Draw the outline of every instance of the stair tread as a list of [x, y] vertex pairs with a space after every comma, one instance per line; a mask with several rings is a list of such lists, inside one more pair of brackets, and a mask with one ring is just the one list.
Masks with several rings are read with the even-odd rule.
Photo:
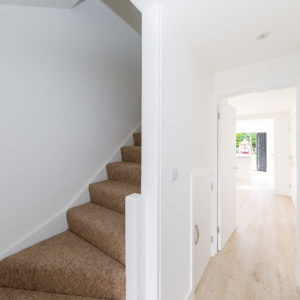
[[119, 300], [125, 300], [125, 270], [124, 266], [69, 230], [63, 233], [41, 242], [12, 256], [0, 261], [0, 286], [5, 287], [33, 290], [41, 292], [75, 295], [86, 297], [105, 298]]
[[138, 186], [122, 182], [115, 181], [109, 180], [98, 182], [90, 184], [89, 189], [90, 190], [91, 202], [99, 204], [105, 207], [121, 213], [125, 214], [125, 199], [128, 195], [141, 192], [140, 186]]
[[141, 164], [139, 163], [127, 162], [113, 162], [115, 163], [111, 163], [107, 164], [107, 171], [108, 179], [116, 181], [124, 182], [136, 185], [140, 185], [141, 183]]
[[108, 165], [115, 166], [119, 166], [129, 168], [141, 168], [141, 164], [140, 163], [130, 162], [114, 162], [106, 164]]
[[9, 288], [1, 288], [0, 286], [0, 299], [13, 300], [105, 300], [105, 299], [76, 296], [74, 295], [67, 295], [52, 293], [48, 293], [40, 292], [25, 290]]
[[67, 218], [70, 230], [89, 242], [124, 265], [125, 265], [125, 216], [122, 214], [93, 203], [88, 203], [83, 205], [69, 209], [67, 213]]

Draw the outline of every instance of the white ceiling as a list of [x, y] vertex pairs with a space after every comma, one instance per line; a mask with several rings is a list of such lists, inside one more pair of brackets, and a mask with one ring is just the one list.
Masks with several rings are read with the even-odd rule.
[[[295, 53], [300, 52], [300, 0], [294, 0], [188, 0], [131, 0], [139, 4], [146, 3], [159, 2], [173, 6], [178, 15], [178, 23], [180, 27], [193, 42], [193, 46], [199, 54], [199, 57], [211, 67], [214, 72], [218, 72], [278, 57], [285, 56]], [[77, 0], [0, 0], [0, 4], [11, 4], [39, 6], [70, 7], [77, 3]], [[270, 36], [264, 40], [257, 40], [256, 36], [265, 32], [271, 32]]]
[[297, 92], [297, 88], [287, 88], [285, 89], [272, 90], [259, 93], [253, 93], [229, 98], [229, 102], [236, 110], [237, 116], [243, 116], [274, 113], [277, 112], [290, 111], [296, 103]]
[[[105, 3], [109, 7], [117, 14], [129, 25], [136, 31], [140, 34], [141, 32], [141, 14], [139, 10], [134, 6], [130, 0], [98, 0]], [[38, 7], [61, 8], [72, 8], [78, 5], [87, 0], [0, 0], [0, 5], [10, 5], [25, 6]]]
[[[198, 49], [199, 56], [210, 65], [215, 72], [222, 71], [235, 68], [240, 66], [252, 64], [277, 57], [286, 56], [300, 51], [300, 0], [294, 0], [191, 0], [187, 1], [179, 0], [161, 0], [162, 4], [167, 1], [178, 5], [180, 16], [187, 16], [181, 22], [180, 26], [185, 27], [187, 36], [189, 35], [194, 44]], [[256, 36], [264, 32], [271, 32], [270, 36], [264, 40], [257, 40]], [[185, 8], [181, 3], [186, 2]]]
[[78, 3], [82, 1], [78, 0], [0, 0], [0, 4], [9, 5], [29, 6], [36, 7], [44, 7], [63, 8], [70, 8], [74, 7]]

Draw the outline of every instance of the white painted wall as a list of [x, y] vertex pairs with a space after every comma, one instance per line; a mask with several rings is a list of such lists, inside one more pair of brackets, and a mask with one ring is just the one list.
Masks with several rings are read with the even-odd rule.
[[[296, 239], [297, 245], [296, 243], [297, 265], [296, 269], [297, 283], [298, 287], [300, 287], [300, 250], [299, 252], [300, 246], [300, 209], [298, 209], [300, 205], [299, 188], [300, 190], [300, 164], [299, 166], [300, 160], [300, 147], [299, 142], [300, 118], [298, 117], [296, 119], [296, 137], [297, 141], [296, 146], [296, 160], [297, 190], [296, 194], [297, 198], [296, 200], [297, 214], [297, 226]], [[296, 110], [296, 116], [300, 116], [300, 80], [297, 86], [297, 91]]]
[[279, 88], [259, 92], [253, 93], [249, 93], [240, 95], [230, 98], [231, 105], [235, 107], [237, 112], [237, 116], [250, 115], [267, 114], [285, 111], [289, 111], [295, 106], [295, 102], [297, 90], [296, 87], [288, 87], [290, 88], [277, 89]]
[[[97, 0], [89, 0], [72, 10], [4, 6], [0, 6], [0, 83], [0, 150], [0, 255], [17, 241], [32, 232], [47, 220], [51, 220], [68, 205], [77, 199], [78, 194], [118, 148], [140, 121], [141, 97], [141, 37], [105, 5]], [[65, 228], [65, 224], [56, 225], [54, 221], [54, 228], [47, 230], [46, 236]]]
[[[145, 299], [182, 300], [193, 296], [192, 259], [193, 242], [191, 222], [192, 218], [190, 181], [192, 172], [206, 172], [206, 178], [211, 178], [212, 168], [212, 133], [207, 129], [212, 122], [212, 75], [203, 67], [201, 59], [193, 46], [193, 38], [185, 34], [185, 30], [182, 26], [181, 17], [182, 9], [186, 5], [182, 2], [167, 2], [162, 5], [145, 6], [143, 13], [143, 143], [142, 192], [145, 196], [146, 206], [146, 288]], [[171, 175], [173, 170], [177, 171], [178, 178], [171, 181]], [[210, 233], [212, 228], [200, 228]], [[211, 198], [202, 200], [211, 203]], [[211, 193], [209, 183], [206, 188]]]
[[[207, 177], [211, 176], [212, 168], [212, 137], [209, 129], [212, 125], [212, 75], [204, 69], [203, 62], [194, 47], [194, 40], [192, 36], [187, 35], [182, 25], [182, 10], [186, 6], [184, 2], [177, 1], [164, 4], [162, 12], [162, 27], [161, 38], [163, 42], [161, 50], [162, 65], [161, 108], [161, 160], [162, 168], [161, 189], [162, 193], [161, 212], [161, 300], [180, 300], [187, 299], [193, 293], [192, 286], [192, 265], [191, 260], [193, 241], [191, 237], [191, 207], [190, 198], [191, 188], [190, 176], [192, 172], [206, 172]], [[177, 180], [171, 181], [172, 170], [177, 170], [178, 174]], [[211, 227], [199, 228], [201, 232], [211, 232]], [[203, 194], [211, 193], [209, 183], [206, 188], [209, 192], [202, 190]], [[211, 202], [211, 198], [204, 197], [201, 201], [207, 201]]]
[[300, 82], [300, 53], [298, 54], [292, 55], [269, 60], [254, 64], [214, 74], [214, 91], [216, 95], [229, 96], [254, 92], [258, 92], [260, 90], [266, 90], [268, 89], [295, 86]]
[[78, 3], [81, 1], [79, 0], [0, 0], [0, 5], [11, 5], [24, 6], [43, 7], [49, 7], [62, 8], [69, 9], [73, 7]]
[[291, 111], [290, 112], [289, 120], [290, 124], [289, 126], [290, 136], [290, 153], [289, 157], [290, 165], [290, 194], [294, 204], [297, 208], [297, 141], [296, 137], [297, 125], [296, 102], [295, 104]]
[[276, 113], [274, 117], [274, 189], [275, 193], [281, 195], [290, 196], [290, 186], [291, 182], [290, 173], [290, 163], [289, 159], [290, 151], [290, 132], [289, 128], [290, 124], [289, 113], [287, 112], [280, 113]]

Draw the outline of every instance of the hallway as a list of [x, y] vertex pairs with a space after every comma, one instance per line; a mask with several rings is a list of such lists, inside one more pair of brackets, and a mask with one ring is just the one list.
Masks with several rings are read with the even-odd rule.
[[291, 198], [273, 195], [273, 190], [267, 186], [261, 186], [254, 173], [250, 182], [239, 182], [237, 189], [237, 230], [231, 238], [222, 252], [211, 260], [203, 276], [196, 293], [195, 300], [280, 300], [293, 300], [300, 299], [300, 293], [296, 285], [296, 211]]

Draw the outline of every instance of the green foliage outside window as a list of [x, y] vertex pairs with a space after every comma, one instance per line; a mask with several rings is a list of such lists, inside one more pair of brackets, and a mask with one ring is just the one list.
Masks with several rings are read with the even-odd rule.
[[256, 148], [256, 133], [237, 133], [236, 136], [236, 147], [238, 148], [241, 141], [246, 140], [250, 142], [252, 142], [252, 147], [255, 148]]

